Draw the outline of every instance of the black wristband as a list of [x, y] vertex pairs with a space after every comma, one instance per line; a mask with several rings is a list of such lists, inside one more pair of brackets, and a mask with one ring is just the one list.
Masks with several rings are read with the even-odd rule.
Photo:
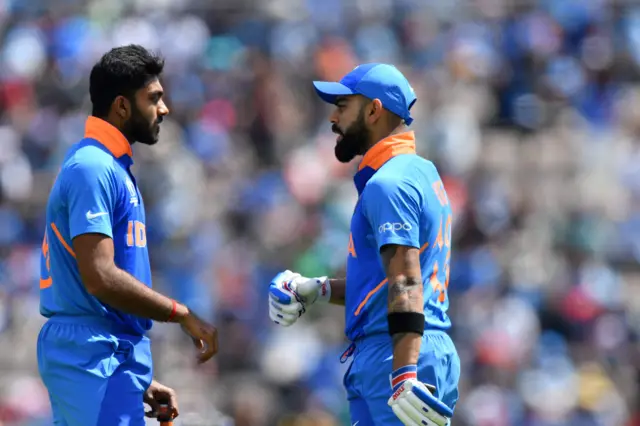
[[393, 336], [394, 334], [412, 332], [423, 336], [425, 325], [425, 317], [423, 313], [409, 312], [393, 312], [388, 314], [387, 319], [388, 320], [389, 334]]

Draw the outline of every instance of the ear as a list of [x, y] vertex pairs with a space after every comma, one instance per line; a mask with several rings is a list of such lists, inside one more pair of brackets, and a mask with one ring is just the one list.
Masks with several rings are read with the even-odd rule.
[[378, 121], [382, 117], [383, 113], [383, 106], [380, 100], [376, 98], [371, 101], [367, 108], [366, 120], [370, 123], [374, 123]]
[[124, 96], [121, 95], [116, 97], [113, 104], [114, 112], [120, 118], [125, 121], [129, 119], [132, 111], [132, 107], [130, 101]]

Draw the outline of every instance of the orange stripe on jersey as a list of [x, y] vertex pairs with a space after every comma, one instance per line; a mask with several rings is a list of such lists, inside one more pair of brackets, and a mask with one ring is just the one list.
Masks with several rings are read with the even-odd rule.
[[98, 141], [110, 151], [114, 157], [118, 158], [127, 155], [132, 156], [131, 145], [122, 133], [109, 123], [96, 117], [90, 116], [87, 120], [85, 126], [85, 133], [84, 137], [94, 139]]
[[52, 278], [50, 277], [46, 279], [40, 279], [39, 286], [40, 289], [45, 289], [51, 287], [52, 283]]
[[74, 252], [64, 239], [58, 229], [56, 225], [52, 221], [51, 226], [51, 227], [55, 234], [58, 239], [64, 247], [68, 252], [70, 254], [75, 258], [76, 256]]
[[393, 135], [381, 140], [368, 150], [364, 156], [362, 161], [359, 166], [359, 170], [368, 167], [378, 170], [381, 166], [394, 156], [402, 154], [416, 154], [415, 135], [413, 131], [409, 131]]
[[[361, 312], [361, 311], [372, 296], [376, 293], [389, 281], [386, 277], [384, 280], [380, 282], [377, 286], [368, 293], [363, 301], [359, 305], [354, 314], [357, 317]], [[425, 251], [429, 244], [427, 241], [420, 249], [419, 252], [421, 254]]]

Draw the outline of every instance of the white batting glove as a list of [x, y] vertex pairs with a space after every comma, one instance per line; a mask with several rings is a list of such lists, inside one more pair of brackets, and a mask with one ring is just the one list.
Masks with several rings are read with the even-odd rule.
[[271, 282], [269, 290], [269, 312], [271, 320], [280, 325], [285, 326], [289, 326], [296, 322], [301, 315], [306, 312], [306, 308], [316, 302], [326, 303], [330, 300], [331, 290], [327, 277], [310, 278], [304, 277], [299, 274], [287, 270], [277, 275]]
[[417, 380], [416, 373], [416, 366], [407, 366], [394, 371], [390, 377], [393, 390], [393, 394], [387, 403], [392, 409], [396, 415], [405, 426], [448, 426], [453, 413], [451, 409], [435, 397], [424, 383]]

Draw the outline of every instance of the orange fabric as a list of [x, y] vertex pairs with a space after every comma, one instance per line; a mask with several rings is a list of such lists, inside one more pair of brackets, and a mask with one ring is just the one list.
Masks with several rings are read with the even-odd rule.
[[93, 138], [98, 141], [103, 145], [112, 153], [114, 157], [119, 158], [125, 155], [133, 156], [132, 155], [131, 145], [125, 137], [119, 130], [109, 123], [96, 117], [90, 116], [86, 121], [84, 138]]
[[44, 289], [48, 288], [52, 286], [52, 278], [50, 277], [46, 279], [42, 279], [42, 277], [39, 282], [39, 287], [40, 289]]
[[52, 229], [54, 232], [56, 236], [63, 246], [72, 257], [76, 258], [76, 255], [73, 250], [69, 245], [64, 239], [58, 229], [56, 225], [52, 221], [51, 225]]
[[[361, 311], [372, 296], [376, 293], [389, 281], [386, 277], [384, 280], [380, 282], [377, 286], [368, 293], [365, 298], [359, 305], [354, 314], [355, 316], [359, 315]], [[430, 243], [426, 243], [420, 248], [419, 253], [421, 254], [425, 251], [429, 244]]]
[[376, 170], [380, 168], [385, 163], [394, 156], [402, 154], [416, 154], [415, 137], [414, 131], [409, 131], [390, 136], [380, 141], [367, 151], [362, 160], [359, 166], [359, 171], [368, 166]]

